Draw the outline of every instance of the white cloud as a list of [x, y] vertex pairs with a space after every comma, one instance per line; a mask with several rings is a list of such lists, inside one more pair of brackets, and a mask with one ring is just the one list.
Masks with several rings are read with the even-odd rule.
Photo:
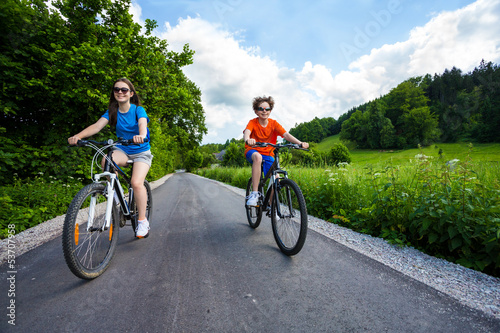
[[129, 11], [130, 13], [133, 17], [133, 21], [142, 25], [143, 27], [144, 25], [144, 20], [143, 22], [141, 18], [142, 14], [142, 9], [140, 5], [134, 1], [132, 1]]
[[[201, 88], [204, 109], [206, 113], [206, 122], [210, 132], [203, 142], [219, 142], [235, 137], [241, 137], [244, 128], [249, 120], [255, 116], [252, 110], [252, 99], [257, 96], [270, 95], [277, 101], [272, 115], [288, 130], [297, 123], [312, 119], [311, 115], [326, 116], [336, 107], [337, 101], [317, 90], [316, 86], [321, 85], [321, 81], [331, 79], [331, 74], [323, 67], [327, 74], [320, 73], [308, 73], [308, 69], [313, 70], [312, 66], [298, 73], [294, 70], [278, 66], [276, 62], [268, 57], [261, 56], [259, 47], [245, 48], [240, 45], [237, 34], [231, 34], [218, 25], [212, 24], [200, 18], [180, 19], [176, 26], [166, 25], [166, 31], [161, 35], [169, 44], [173, 50], [180, 51], [185, 43], [189, 43], [190, 47], [195, 51], [194, 64], [184, 69], [185, 74]], [[337, 115], [341, 114], [338, 108]]]
[[334, 75], [326, 66], [306, 61], [301, 71], [282, 66], [268, 57], [262, 56], [259, 47], [244, 48], [237, 33], [230, 33], [220, 25], [208, 22], [199, 17], [180, 19], [174, 27], [167, 22], [160, 37], [166, 39], [172, 49], [179, 52], [187, 42], [195, 52], [194, 64], [183, 69], [187, 76], [200, 87], [209, 133], [203, 142], [221, 142], [234, 137], [239, 138], [248, 120], [255, 116], [250, 106], [254, 96], [271, 95], [276, 99], [276, 106], [272, 116], [288, 129], [301, 122], [308, 121], [315, 117], [338, 117], [349, 109], [385, 94], [399, 83], [413, 76], [440, 73], [453, 66], [468, 72], [477, 66], [483, 58], [487, 61], [500, 62], [500, 2], [495, 0], [479, 0], [459, 10], [437, 14], [425, 26], [413, 28], [408, 40], [375, 49], [350, 64], [348, 69]]
[[480, 0], [468, 6], [453, 12], [445, 12], [434, 18], [423, 27], [416, 28], [411, 32], [410, 41], [414, 47], [414, 51], [410, 56], [409, 73], [422, 74], [423, 70], [433, 73], [442, 71], [444, 67], [450, 68], [454, 66], [465, 71], [472, 70], [483, 58], [488, 61], [499, 61], [500, 46], [500, 25], [498, 24], [500, 16], [500, 2], [493, 0]]

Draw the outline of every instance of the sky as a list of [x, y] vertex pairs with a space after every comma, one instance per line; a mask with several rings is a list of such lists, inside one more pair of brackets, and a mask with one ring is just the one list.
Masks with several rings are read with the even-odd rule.
[[252, 109], [252, 98], [259, 96], [272, 96], [276, 102], [271, 115], [288, 131], [297, 124], [324, 117], [338, 118], [349, 110], [385, 94], [403, 81], [415, 76], [440, 74], [454, 66], [466, 73], [478, 66], [482, 59], [500, 64], [500, 0], [377, 0], [316, 0], [310, 1], [294, 0], [132, 0], [131, 11], [135, 20], [144, 25], [145, 19], [155, 19], [159, 25], [154, 34], [167, 41], [171, 50], [179, 52], [186, 43], [195, 51], [194, 63], [183, 68], [184, 74], [200, 88], [208, 132], [201, 143], [223, 143], [233, 138], [240, 139], [247, 122], [256, 116]]

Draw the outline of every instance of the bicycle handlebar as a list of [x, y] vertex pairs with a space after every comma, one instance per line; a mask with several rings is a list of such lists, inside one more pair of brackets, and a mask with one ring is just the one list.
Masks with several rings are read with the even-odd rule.
[[[133, 139], [126, 139], [118, 138], [117, 142], [112, 140], [113, 139], [109, 139], [106, 141], [84, 140], [78, 140], [77, 144], [75, 145], [69, 145], [72, 146], [76, 146], [81, 147], [85, 146], [89, 144], [94, 144], [99, 146], [112, 145], [125, 145], [123, 146], [130, 145], [138, 145], [141, 143], [134, 143]], [[145, 138], [144, 139], [144, 143], [149, 142], [149, 139]]]
[[256, 142], [256, 144], [252, 146], [257, 147], [265, 147], [270, 146], [276, 149], [287, 148], [299, 149], [302, 150], [309, 151], [309, 149], [304, 148], [303, 149], [301, 145], [297, 144], [291, 144], [293, 143], [285, 144], [275, 144], [263, 142]]

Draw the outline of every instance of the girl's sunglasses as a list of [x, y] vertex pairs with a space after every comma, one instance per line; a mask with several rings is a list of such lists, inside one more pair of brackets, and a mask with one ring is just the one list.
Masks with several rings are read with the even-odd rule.
[[271, 108], [266, 108], [258, 107], [257, 110], [260, 111], [269, 111], [267, 112], [271, 111]]
[[114, 92], [119, 93], [120, 91], [124, 94], [128, 92], [130, 89], [124, 87], [120, 88], [118, 87], [114, 87], [113, 90]]

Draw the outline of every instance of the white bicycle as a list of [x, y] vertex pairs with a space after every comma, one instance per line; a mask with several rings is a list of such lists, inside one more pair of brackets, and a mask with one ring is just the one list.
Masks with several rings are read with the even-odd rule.
[[[77, 147], [89, 146], [96, 150], [92, 161], [91, 176], [94, 182], [82, 188], [73, 199], [66, 214], [63, 228], [62, 243], [65, 260], [71, 271], [77, 276], [83, 279], [94, 279], [103, 273], [108, 267], [114, 254], [118, 240], [119, 228], [125, 226], [129, 220], [135, 233], [138, 217], [137, 207], [134, 199], [133, 190], [130, 184], [130, 178], [112, 159], [112, 147], [119, 145], [127, 145], [134, 144], [132, 140], [126, 140], [120, 139], [114, 143], [111, 139], [105, 142], [101, 142], [90, 140], [78, 140]], [[146, 213], [147, 220], [151, 220], [152, 206], [152, 196], [150, 184], [145, 180], [144, 185], [148, 194]], [[101, 156], [105, 156], [105, 165], [102, 173], [93, 174], [94, 164], [98, 165]], [[128, 190], [128, 196], [124, 192], [119, 175], [124, 180], [124, 184]], [[126, 164], [133, 166], [133, 161], [129, 160]], [[118, 200], [114, 200], [115, 193]]]

